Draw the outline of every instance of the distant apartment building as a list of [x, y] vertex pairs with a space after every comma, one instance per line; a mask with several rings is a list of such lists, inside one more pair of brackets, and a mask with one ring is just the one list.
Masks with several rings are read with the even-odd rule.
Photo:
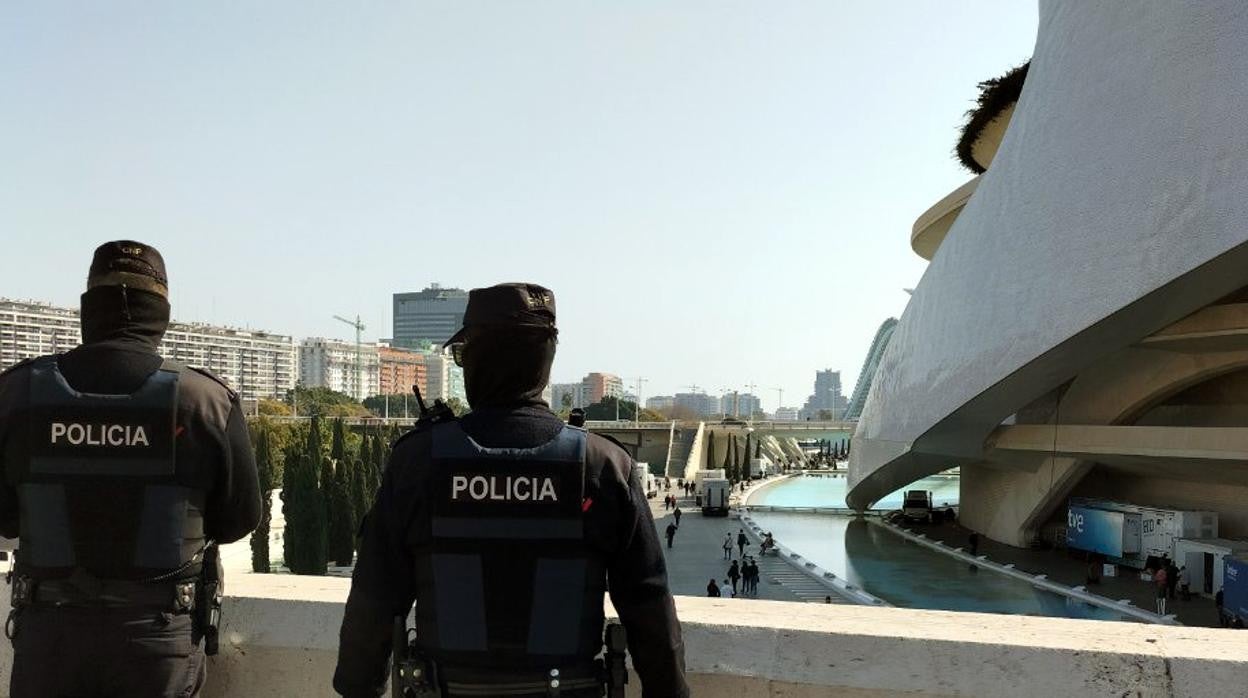
[[761, 400], [756, 396], [750, 393], [727, 393], [720, 398], [719, 405], [719, 413], [724, 415], [745, 418], [749, 418], [757, 411], [761, 410]]
[[600, 402], [607, 397], [621, 398], [624, 392], [622, 379], [614, 374], [595, 372], [591, 372], [585, 376], [582, 381], [584, 392], [583, 398], [587, 404], [594, 404]]
[[294, 339], [289, 336], [273, 334], [261, 331], [239, 329], [200, 324], [171, 323], [159, 347], [161, 355], [188, 366], [205, 368], [231, 385], [245, 401], [264, 399], [282, 399], [294, 387], [298, 373], [298, 355]]
[[464, 384], [463, 369], [455, 364], [451, 356], [438, 352], [431, 352], [424, 355], [426, 374], [427, 391], [424, 396], [428, 402], [438, 399], [448, 400], [453, 397], [466, 402], [467, 398]]
[[[224, 380], [247, 401], [283, 397], [295, 384], [298, 373], [298, 354], [292, 337], [265, 332], [209, 325], [171, 322], [158, 350], [162, 356], [188, 366], [205, 369]], [[32, 302], [0, 299], [0, 371], [22, 360], [42, 355], [66, 352], [81, 343], [79, 310]]]
[[676, 399], [672, 396], [654, 396], [645, 400], [645, 407], [652, 410], [661, 411], [667, 411], [673, 409]]
[[462, 326], [468, 300], [468, 292], [457, 288], [443, 288], [436, 284], [418, 292], [398, 293], [393, 295], [393, 346], [407, 348], [418, 348], [428, 344], [443, 344]]
[[706, 417], [719, 413], [719, 399], [705, 393], [697, 392], [695, 393], [677, 393], [673, 398], [673, 406], [681, 411], [690, 411], [700, 417]]
[[75, 309], [62, 308], [40, 303], [0, 299], [0, 370], [4, 370], [22, 360], [46, 354], [64, 353], [81, 343], [79, 312]]
[[556, 410], [586, 407], [584, 384], [579, 383], [554, 383], [549, 386], [551, 393], [549, 405]]
[[779, 407], [775, 412], [773, 418], [776, 421], [798, 421], [799, 411], [797, 408], [789, 407]]
[[307, 338], [299, 347], [301, 384], [305, 387], [324, 387], [347, 395], [357, 400], [381, 394], [380, 379], [380, 354], [378, 346], [365, 344], [359, 347], [359, 364], [357, 369], [357, 348], [354, 343], [322, 338]]
[[381, 345], [378, 349], [379, 357], [379, 395], [397, 395], [411, 393], [413, 385], [417, 386], [422, 394], [427, 393], [427, 376], [425, 362], [425, 354], [414, 350]]

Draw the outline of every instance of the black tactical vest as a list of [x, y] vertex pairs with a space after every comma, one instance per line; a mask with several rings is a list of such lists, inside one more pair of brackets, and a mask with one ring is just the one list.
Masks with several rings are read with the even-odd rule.
[[602, 648], [605, 569], [600, 556], [589, 549], [584, 532], [586, 431], [567, 426], [549, 443], [530, 449], [485, 448], [475, 443], [456, 421], [435, 426], [432, 432], [432, 514], [427, 546], [415, 549], [418, 601], [416, 607], [417, 643], [443, 666], [498, 669], [566, 669], [589, 662]]
[[167, 361], [130, 395], [85, 394], [74, 390], [60, 372], [55, 355], [36, 360], [31, 369], [27, 427], [27, 458], [18, 483], [21, 546], [18, 558], [20, 572], [35, 579], [60, 578], [80, 570], [100, 579], [143, 579], [168, 573], [190, 560], [203, 542], [202, 493], [190, 489], [186, 474], [179, 471], [176, 454], [178, 393], [181, 367]]

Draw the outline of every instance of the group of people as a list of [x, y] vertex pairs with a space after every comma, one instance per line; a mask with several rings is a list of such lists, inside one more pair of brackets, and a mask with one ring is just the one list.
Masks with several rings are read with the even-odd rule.
[[718, 584], [712, 577], [709, 581], [707, 587], [707, 597], [714, 597], [735, 598], [743, 595], [756, 596], [760, 572], [756, 561], [752, 557], [748, 556], [739, 561], [733, 560], [727, 572], [727, 577]]

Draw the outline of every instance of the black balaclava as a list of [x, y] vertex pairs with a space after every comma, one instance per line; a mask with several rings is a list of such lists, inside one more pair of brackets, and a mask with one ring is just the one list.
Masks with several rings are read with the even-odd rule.
[[479, 329], [470, 332], [463, 349], [463, 365], [466, 395], [472, 410], [493, 407], [503, 407], [546, 404], [540, 397], [548, 382], [555, 353], [556, 341], [553, 333], [510, 328], [497, 330]]
[[171, 310], [168, 301], [155, 293], [121, 286], [97, 286], [82, 294], [80, 301], [82, 338], [85, 345], [105, 341], [127, 341], [141, 343], [154, 349], [160, 342], [168, 328]]

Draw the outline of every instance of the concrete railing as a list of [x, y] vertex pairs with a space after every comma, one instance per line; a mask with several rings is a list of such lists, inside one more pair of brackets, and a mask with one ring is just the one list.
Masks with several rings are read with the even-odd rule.
[[[1241, 631], [1029, 617], [761, 601], [678, 597], [693, 696], [810, 698], [832, 695], [860, 698], [891, 696], [1173, 696], [1192, 697], [1240, 695], [1248, 668], [1248, 646]], [[348, 579], [244, 575], [230, 581], [220, 655], [209, 661], [208, 698], [329, 697]], [[0, 696], [6, 695], [12, 656], [8, 642], [0, 644]], [[641, 695], [635, 677], [627, 693]], [[0, 613], [7, 614], [7, 598], [0, 602]]]

